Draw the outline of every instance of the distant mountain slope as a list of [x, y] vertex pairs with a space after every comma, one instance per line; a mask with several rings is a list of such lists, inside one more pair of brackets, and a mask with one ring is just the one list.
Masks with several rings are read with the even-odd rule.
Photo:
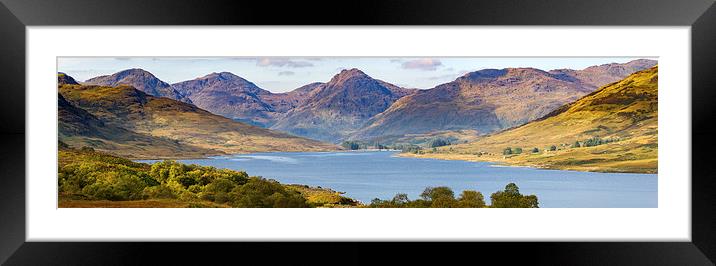
[[548, 71], [554, 75], [564, 75], [572, 77], [585, 85], [585, 86], [590, 87], [594, 90], [604, 85], [618, 81], [635, 72], [650, 68], [656, 65], [657, 61], [648, 59], [638, 59], [623, 64], [615, 63], [606, 64], [588, 67], [582, 70], [559, 69]]
[[175, 89], [190, 99], [196, 106], [216, 114], [239, 121], [245, 122], [264, 127], [271, 126], [281, 114], [296, 107], [304, 101], [310, 91], [323, 83], [312, 83], [301, 87], [293, 91], [285, 93], [275, 93], [262, 89], [253, 83], [243, 78], [228, 72], [214, 73], [195, 79], [172, 84]]
[[225, 117], [244, 122], [260, 125], [269, 124], [273, 117], [274, 109], [271, 105], [265, 102], [261, 98], [262, 95], [270, 95], [271, 93], [258, 87], [253, 83], [240, 77], [228, 72], [223, 72], [219, 73], [214, 73], [192, 80], [176, 83], [171, 85], [176, 89], [191, 100], [197, 106], [208, 111]]
[[90, 85], [113, 86], [126, 85], [131, 86], [150, 95], [160, 97], [164, 97], [172, 99], [179, 100], [186, 102], [192, 102], [189, 100], [167, 83], [157, 78], [151, 73], [142, 69], [129, 69], [118, 72], [111, 75], [100, 76], [87, 80], [82, 84]]
[[487, 69], [468, 73], [454, 81], [426, 90], [422, 90], [399, 100], [384, 112], [372, 117], [362, 129], [352, 135], [349, 139], [358, 140], [369, 140], [391, 136], [402, 136], [406, 134], [426, 133], [444, 130], [476, 130], [484, 134], [520, 125], [541, 117], [559, 107], [591, 92], [597, 87], [593, 84], [605, 85], [607, 81], [615, 81], [628, 75], [633, 70], [657, 63], [652, 60], [636, 60], [625, 64], [613, 64], [591, 67], [581, 71], [563, 70], [548, 72], [532, 68]]
[[[657, 168], [658, 124], [658, 66], [638, 72], [618, 82], [610, 84], [570, 104], [563, 106], [542, 118], [522, 126], [484, 137], [474, 142], [440, 148], [436, 153], [425, 155], [429, 157], [476, 160], [491, 160], [553, 168], [599, 171], [632, 172], [646, 172], [655, 173]], [[525, 151], [520, 155], [503, 158], [503, 150], [509, 147], [513, 148], [520, 147]], [[589, 147], [587, 140], [598, 138], [602, 144]], [[529, 151], [535, 146], [542, 152], [532, 155]], [[552, 145], [558, 147], [556, 151], [543, 151]], [[573, 147], [578, 140], [581, 147]], [[474, 156], [482, 153], [488, 154], [483, 156]]]
[[315, 82], [300, 87], [289, 92], [284, 93], [280, 93], [264, 94], [260, 96], [263, 101], [272, 106], [274, 111], [280, 113], [285, 113], [303, 104], [313, 90], [324, 84], [320, 82]]
[[63, 97], [72, 104], [87, 111], [107, 125], [123, 128], [141, 134], [171, 139], [180, 144], [229, 153], [235, 153], [269, 151], [309, 151], [336, 150], [336, 146], [302, 138], [234, 121], [224, 117], [212, 114], [193, 105], [166, 98], [154, 97], [128, 86], [113, 87], [89, 85], [61, 85], [59, 90]]
[[351, 69], [342, 71], [331, 79], [328, 83], [320, 85], [312, 90], [303, 104], [289, 111], [283, 116], [271, 128], [310, 138], [333, 142], [338, 142], [361, 127], [365, 122], [373, 116], [384, 111], [397, 100], [413, 92], [413, 90], [404, 89], [388, 83], [374, 79], [357, 69]]

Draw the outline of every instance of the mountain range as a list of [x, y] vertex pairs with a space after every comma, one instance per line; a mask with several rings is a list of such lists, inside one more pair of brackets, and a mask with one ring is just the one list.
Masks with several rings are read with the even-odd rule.
[[581, 70], [558, 70], [549, 72], [532, 68], [487, 69], [468, 73], [451, 82], [426, 90], [422, 90], [399, 100], [384, 112], [372, 118], [357, 132], [350, 137], [356, 140], [386, 139], [392, 136], [401, 137], [407, 134], [432, 132], [436, 129], [447, 130], [461, 130], [472, 129], [484, 134], [520, 125], [541, 117], [563, 105], [572, 102], [606, 84], [620, 80], [632, 73], [656, 65], [656, 60], [636, 60], [623, 64], [610, 64], [591, 67]]
[[63, 74], [58, 74], [58, 106], [60, 141], [73, 146], [87, 146], [135, 158], [181, 157], [202, 156], [209, 154], [223, 154], [270, 151], [323, 151], [340, 149], [337, 146], [291, 135], [243, 123], [214, 114], [187, 103], [164, 97], [151, 96], [131, 86], [125, 85], [114, 86], [86, 85], [69, 82], [70, 78]]
[[306, 85], [287, 93], [274, 93], [260, 88], [253, 83], [243, 78], [228, 72], [213, 73], [195, 79], [171, 84], [180, 94], [189, 99], [197, 106], [208, 111], [236, 120], [264, 127], [268, 127], [272, 125], [280, 114], [296, 107], [303, 102], [309, 92], [322, 83], [314, 83]]
[[[641, 59], [621, 64], [615, 63], [589, 67], [581, 70], [560, 69], [547, 71], [531, 68], [486, 69], [467, 73], [453, 81], [425, 90], [403, 88], [371, 77], [357, 69], [345, 69], [325, 82], [312, 83], [285, 93], [272, 93], [241, 77], [228, 72], [213, 73], [194, 79], [171, 84], [161, 81], [149, 72], [139, 69], [129, 69], [110, 75], [93, 78], [82, 83], [114, 87], [124, 85], [129, 85], [149, 95], [183, 101], [201, 109], [233, 120], [316, 140], [338, 143], [346, 140], [379, 142], [389, 144], [408, 140], [413, 136], [426, 136], [436, 134], [463, 135], [465, 140], [473, 138], [472, 134], [482, 135], [518, 126], [542, 117], [563, 105], [572, 102], [604, 85], [620, 80], [632, 73], [654, 66], [657, 61]], [[452, 131], [457, 134], [446, 133]]]
[[414, 92], [416, 90], [405, 89], [386, 82], [374, 79], [357, 69], [343, 70], [329, 81], [316, 87], [307, 95], [302, 105], [292, 109], [282, 116], [271, 128], [310, 138], [338, 143], [363, 126], [366, 121], [389, 108], [395, 101]]
[[[469, 160], [486, 160], [550, 168], [595, 171], [656, 173], [658, 166], [658, 66], [629, 75], [624, 79], [607, 85], [571, 103], [565, 104], [541, 118], [526, 124], [482, 137], [469, 143], [442, 147], [433, 152], [428, 151], [423, 157]], [[504, 150], [510, 148], [522, 148], [525, 152], [515, 155], [509, 152], [506, 157]]]

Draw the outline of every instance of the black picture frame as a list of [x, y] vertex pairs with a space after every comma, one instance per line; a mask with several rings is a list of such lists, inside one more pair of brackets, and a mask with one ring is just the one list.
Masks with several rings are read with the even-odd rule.
[[[176, 262], [208, 264], [215, 260], [234, 257], [238, 253], [245, 257], [264, 258], [273, 263], [277, 260], [302, 261], [320, 251], [321, 260], [339, 259], [342, 264], [349, 262], [367, 264], [378, 260], [376, 255], [406, 256], [412, 256], [423, 261], [439, 259], [443, 260], [496, 258], [512, 262], [558, 265], [585, 264], [713, 265], [716, 260], [716, 156], [710, 155], [714, 145], [710, 138], [716, 134], [711, 117], [715, 113], [716, 87], [716, 7], [713, 0], [685, 1], [651, 0], [621, 0], [583, 1], [565, 0], [533, 1], [509, 0], [495, 1], [446, 0], [360, 1], [307, 2], [301, 1], [222, 1], [112, 0], [99, 2], [90, 0], [0, 0], [0, 143], [0, 262], [10, 265], [81, 264], [148, 264], [153, 257], [167, 264]], [[93, 243], [25, 242], [25, 235], [25, 58], [25, 26], [59, 26], [63, 25], [357, 25], [435, 25], [449, 27], [467, 25], [496, 25], [691, 26], [692, 120], [692, 177], [691, 242], [602, 243], [552, 242], [432, 244], [406, 243], [310, 243], [288, 245], [283, 243]], [[213, 256], [189, 256], [185, 254], [197, 254], [198, 250], [209, 252]], [[448, 257], [441, 253], [434, 250], [450, 251]], [[504, 256], [506, 250], [519, 256]]]

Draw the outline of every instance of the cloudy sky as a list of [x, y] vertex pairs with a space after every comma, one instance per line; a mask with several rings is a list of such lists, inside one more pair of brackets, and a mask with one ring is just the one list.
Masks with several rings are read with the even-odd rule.
[[623, 63], [639, 58], [619, 57], [562, 58], [516, 58], [481, 57], [423, 58], [407, 57], [397, 58], [375, 57], [318, 57], [314, 58], [300, 57], [269, 57], [259, 58], [239, 57], [203, 58], [181, 57], [59, 57], [58, 62], [58, 72], [65, 72], [79, 81], [83, 81], [96, 76], [111, 74], [128, 68], [141, 68], [150, 72], [163, 81], [173, 83], [196, 78], [214, 72], [231, 72], [252, 82], [264, 89], [274, 92], [286, 92], [312, 82], [325, 82], [342, 69], [357, 68], [371, 76], [404, 87], [425, 89], [454, 80], [465, 73], [488, 68], [527, 67], [549, 70], [562, 68], [583, 69], [589, 66], [610, 63]]

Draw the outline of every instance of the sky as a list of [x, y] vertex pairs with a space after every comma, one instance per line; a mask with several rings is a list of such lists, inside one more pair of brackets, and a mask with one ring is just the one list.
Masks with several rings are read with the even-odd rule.
[[64, 72], [79, 81], [84, 81], [93, 77], [112, 74], [129, 68], [140, 68], [150, 72], [160, 79], [170, 84], [193, 79], [215, 72], [230, 72], [252, 82], [261, 88], [274, 92], [286, 92], [313, 82], [326, 82], [343, 69], [358, 68], [370, 76], [403, 87], [409, 88], [428, 89], [452, 81], [468, 72], [491, 68], [498, 69], [510, 67], [529, 67], [546, 70], [565, 68], [579, 70], [590, 66], [611, 63], [623, 63], [640, 58], [624, 57], [438, 57], [428, 58], [406, 57], [232, 57], [58, 57], [58, 72]]

